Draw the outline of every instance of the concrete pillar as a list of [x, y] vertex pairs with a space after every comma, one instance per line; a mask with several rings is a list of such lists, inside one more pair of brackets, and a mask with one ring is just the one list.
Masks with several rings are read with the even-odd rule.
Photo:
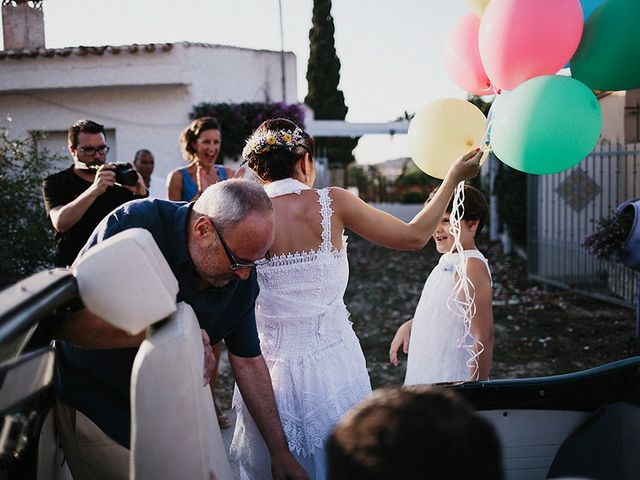
[[30, 49], [45, 48], [44, 25], [42, 2], [35, 2], [36, 7], [32, 7], [24, 0], [16, 0], [11, 4], [6, 4], [2, 6], [3, 37], [5, 50]]

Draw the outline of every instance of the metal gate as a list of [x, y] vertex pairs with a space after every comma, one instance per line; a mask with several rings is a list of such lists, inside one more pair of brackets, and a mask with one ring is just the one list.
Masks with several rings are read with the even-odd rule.
[[624, 146], [618, 145], [600, 145], [578, 165], [569, 170], [551, 175], [528, 175], [528, 244], [529, 276], [539, 281], [572, 290], [597, 298], [630, 307], [634, 306], [637, 300], [637, 279], [635, 273], [615, 260], [605, 261], [596, 259], [581, 245], [585, 238], [593, 232], [596, 221], [612, 214], [618, 204], [627, 199], [640, 196], [638, 168], [639, 156], [638, 144]]

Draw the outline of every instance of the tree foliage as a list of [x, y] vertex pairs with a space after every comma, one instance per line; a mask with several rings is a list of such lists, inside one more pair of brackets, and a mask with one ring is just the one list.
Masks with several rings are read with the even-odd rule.
[[346, 186], [354, 186], [358, 188], [360, 192], [365, 192], [369, 188], [372, 183], [369, 172], [368, 173], [365, 166], [353, 164], [348, 166], [346, 170]]
[[222, 133], [221, 158], [239, 158], [246, 141], [253, 131], [264, 121], [271, 118], [287, 118], [304, 129], [304, 107], [300, 104], [288, 104], [281, 102], [274, 103], [248, 102], [236, 104], [232, 103], [213, 103], [203, 102], [194, 106], [189, 116], [191, 120], [205, 116], [215, 117], [221, 124]]
[[467, 101], [471, 103], [480, 109], [485, 116], [487, 116], [494, 100], [488, 102], [484, 101], [481, 97], [474, 95], [467, 95]]
[[44, 135], [40, 133], [33, 133], [25, 138], [13, 138], [7, 126], [0, 124], [0, 212], [0, 287], [4, 287], [43, 268], [51, 266], [54, 254], [54, 244], [51, 225], [47, 218], [41, 192], [41, 182], [48, 173], [51, 165], [57, 160], [57, 156], [51, 154], [45, 149], [39, 149], [37, 143]]
[[434, 188], [439, 184], [440, 180], [434, 178], [423, 172], [413, 163], [407, 166], [401, 175], [397, 178], [396, 185], [405, 186], [413, 186], [417, 185], [421, 186], [425, 186], [430, 189]]
[[502, 223], [507, 225], [511, 238], [517, 243], [521, 245], [526, 245], [527, 235], [527, 174], [514, 169], [499, 161], [499, 168], [496, 178], [494, 188], [498, 201], [498, 215]]
[[[308, 94], [305, 98], [305, 102], [314, 112], [315, 118], [319, 120], [344, 120], [348, 110], [343, 93], [338, 87], [340, 79], [340, 61], [336, 53], [334, 39], [335, 28], [331, 11], [331, 0], [314, 0], [311, 31], [309, 32], [310, 52], [307, 69]], [[331, 165], [345, 165], [354, 161], [352, 152], [358, 142], [358, 138], [324, 137], [316, 139], [319, 152], [326, 154]]]

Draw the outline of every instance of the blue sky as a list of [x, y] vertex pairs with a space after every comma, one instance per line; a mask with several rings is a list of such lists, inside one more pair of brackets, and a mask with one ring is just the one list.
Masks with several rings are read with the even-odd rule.
[[[341, 88], [344, 92], [349, 110], [347, 120], [357, 122], [391, 121], [405, 111], [414, 112], [429, 101], [446, 97], [464, 98], [465, 94], [446, 74], [442, 58], [444, 37], [453, 23], [468, 11], [464, 0], [334, 0], [332, 9], [336, 30], [335, 40], [337, 52], [341, 62]], [[138, 0], [44, 0], [46, 43], [48, 47], [188, 41], [208, 42], [253, 48], [279, 50], [281, 46], [277, 0], [155, 0], [149, 3]], [[296, 53], [298, 65], [298, 97], [302, 102], [307, 90], [305, 75], [309, 49], [308, 34], [311, 24], [312, 0], [282, 0], [285, 49]], [[370, 136], [363, 139], [355, 152], [360, 163], [373, 163], [408, 154], [405, 136], [387, 137]]]

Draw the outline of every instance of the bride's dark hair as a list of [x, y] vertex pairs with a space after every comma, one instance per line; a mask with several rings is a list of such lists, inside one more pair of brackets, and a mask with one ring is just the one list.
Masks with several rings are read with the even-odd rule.
[[254, 132], [248, 143], [267, 136], [269, 132], [284, 132], [292, 136], [294, 145], [290, 146], [277, 143], [269, 146], [263, 151], [259, 148], [251, 149], [245, 157], [248, 165], [263, 182], [271, 182], [291, 177], [296, 163], [308, 152], [312, 161], [315, 153], [315, 144], [313, 139], [293, 122], [283, 118], [265, 120]]

